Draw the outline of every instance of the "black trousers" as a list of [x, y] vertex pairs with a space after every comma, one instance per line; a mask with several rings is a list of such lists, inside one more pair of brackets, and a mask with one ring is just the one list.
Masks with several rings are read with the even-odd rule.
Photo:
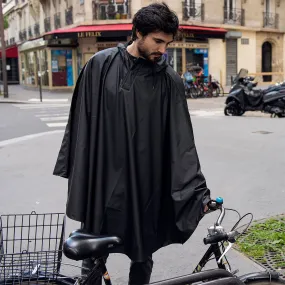
[[[152, 257], [148, 257], [146, 261], [142, 262], [137, 262], [131, 261], [129, 275], [129, 280], [128, 284], [131, 285], [138, 285], [147, 284], [150, 282], [151, 272], [152, 274], [153, 262]], [[82, 265], [83, 269], [82, 270], [82, 276], [87, 276], [89, 271], [94, 267], [94, 260], [90, 259], [85, 259], [87, 260], [83, 260]], [[93, 280], [92, 284], [87, 284], [90, 285], [101, 285], [102, 283], [102, 278], [98, 278], [95, 283]], [[105, 263], [106, 263], [108, 256], [104, 258]]]

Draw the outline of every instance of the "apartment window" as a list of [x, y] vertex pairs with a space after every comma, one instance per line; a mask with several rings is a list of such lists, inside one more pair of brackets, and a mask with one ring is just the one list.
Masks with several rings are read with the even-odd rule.
[[270, 13], [270, 0], [266, 0], [265, 6], [266, 12], [266, 13]]
[[249, 45], [249, 38], [241, 38], [241, 44], [244, 45]]
[[234, 9], [236, 8], [236, 4], [235, 0], [224, 0], [224, 7], [226, 14], [226, 18], [228, 19], [232, 19], [234, 15]]

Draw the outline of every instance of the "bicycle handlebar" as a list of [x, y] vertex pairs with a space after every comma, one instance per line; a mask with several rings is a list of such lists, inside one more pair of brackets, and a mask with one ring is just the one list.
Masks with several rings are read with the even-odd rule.
[[203, 240], [205, 245], [210, 244], [214, 244], [223, 241], [228, 241], [232, 243], [234, 243], [236, 241], [235, 239], [238, 234], [239, 236], [239, 232], [235, 231], [232, 231], [228, 233], [216, 233], [215, 235], [204, 238], [204, 240]]
[[227, 241], [228, 239], [228, 234], [226, 233], [220, 233], [218, 234], [213, 235], [215, 236], [211, 236], [204, 238], [204, 241], [203, 239], [205, 245], [209, 244], [213, 244], [223, 241]]
[[225, 208], [223, 206], [223, 199], [219, 197], [215, 200], [212, 200], [208, 203], [209, 213], [213, 211], [215, 211], [219, 209], [221, 212], [217, 220], [216, 225], [216, 226], [220, 226], [225, 216]]

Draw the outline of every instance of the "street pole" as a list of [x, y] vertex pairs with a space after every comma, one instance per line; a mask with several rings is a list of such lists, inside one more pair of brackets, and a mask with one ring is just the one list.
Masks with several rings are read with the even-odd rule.
[[2, 56], [2, 78], [3, 84], [4, 98], [8, 98], [8, 82], [7, 78], [6, 61], [6, 50], [4, 34], [4, 19], [2, 6], [3, 0], [0, 0], [0, 36], [1, 40]]
[[41, 74], [39, 74], [38, 78], [39, 84], [40, 98], [40, 102], [42, 102], [42, 85], [41, 78]]

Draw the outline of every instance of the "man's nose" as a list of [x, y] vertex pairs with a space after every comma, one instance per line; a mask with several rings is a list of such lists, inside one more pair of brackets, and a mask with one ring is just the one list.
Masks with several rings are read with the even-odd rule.
[[161, 45], [159, 48], [159, 53], [164, 54], [166, 51], [167, 46], [165, 45]]

